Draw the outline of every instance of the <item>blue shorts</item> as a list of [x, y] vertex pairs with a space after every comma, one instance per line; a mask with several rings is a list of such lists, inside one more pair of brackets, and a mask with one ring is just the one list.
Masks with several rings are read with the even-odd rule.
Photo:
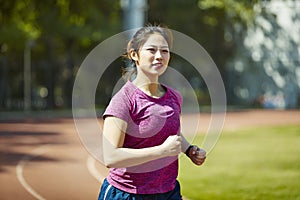
[[182, 198], [180, 192], [180, 185], [178, 181], [176, 181], [176, 185], [174, 189], [171, 191], [165, 193], [159, 194], [136, 194], [128, 193], [118, 189], [115, 187], [109, 184], [106, 179], [105, 179], [101, 187], [100, 193], [98, 199], [99, 200], [182, 200]]

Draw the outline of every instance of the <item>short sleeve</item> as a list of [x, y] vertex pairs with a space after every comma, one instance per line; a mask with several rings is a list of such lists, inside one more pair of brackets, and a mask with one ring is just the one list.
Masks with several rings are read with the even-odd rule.
[[115, 94], [112, 98], [103, 115], [103, 119], [108, 116], [113, 116], [121, 119], [127, 122], [129, 121], [130, 117], [130, 99], [125, 91], [121, 89], [120, 91]]

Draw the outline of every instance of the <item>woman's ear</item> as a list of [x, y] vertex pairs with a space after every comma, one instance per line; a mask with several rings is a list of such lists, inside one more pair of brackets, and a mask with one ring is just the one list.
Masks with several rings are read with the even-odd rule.
[[131, 59], [135, 61], [136, 63], [138, 60], [138, 55], [136, 51], [134, 50], [130, 50], [130, 55]]

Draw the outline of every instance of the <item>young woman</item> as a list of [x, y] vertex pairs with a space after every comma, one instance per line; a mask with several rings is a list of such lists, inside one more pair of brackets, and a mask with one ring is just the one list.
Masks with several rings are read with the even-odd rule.
[[205, 151], [194, 145], [190, 145], [186, 139], [180, 134], [180, 119], [182, 100], [181, 95], [175, 90], [165, 85], [159, 83], [159, 76], [163, 74], [167, 68], [170, 58], [170, 50], [172, 43], [172, 38], [171, 33], [168, 29], [157, 26], [147, 26], [138, 30], [128, 44], [126, 56], [132, 67], [125, 67], [125, 75], [129, 79], [124, 86], [119, 90], [111, 100], [103, 116], [104, 120], [103, 137], [103, 149], [105, 165], [110, 168], [110, 172], [102, 185], [98, 200], [120, 200], [125, 199], [131, 200], [144, 199], [177, 200], [181, 199], [180, 186], [177, 180], [178, 170], [178, 155], [183, 152], [197, 165], [201, 165], [205, 161], [206, 155]]

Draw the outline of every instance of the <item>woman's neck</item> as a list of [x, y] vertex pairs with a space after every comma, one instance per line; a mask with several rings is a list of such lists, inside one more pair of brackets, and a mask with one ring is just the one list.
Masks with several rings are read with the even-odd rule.
[[159, 97], [163, 96], [165, 91], [158, 81], [158, 77], [156, 80], [152, 80], [143, 78], [140, 78], [138, 75], [133, 82], [134, 86], [135, 85], [144, 92], [148, 95], [154, 97]]

